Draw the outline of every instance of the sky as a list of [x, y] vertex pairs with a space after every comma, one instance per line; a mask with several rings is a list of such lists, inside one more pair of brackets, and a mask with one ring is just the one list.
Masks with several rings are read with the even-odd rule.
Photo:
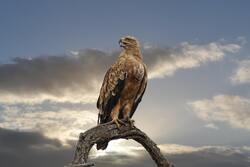
[[[201, 1], [195, 0], [177, 1], [147, 1], [137, 0], [120, 1], [110, 0], [105, 1], [89, 0], [52, 0], [35, 1], [1, 0], [0, 5], [0, 127], [0, 161], [2, 167], [30, 167], [35, 165], [40, 167], [57, 167], [66, 165], [72, 161], [76, 142], [80, 133], [96, 125], [98, 112], [95, 105], [104, 75], [107, 70], [115, 61], [121, 50], [118, 44], [120, 38], [127, 35], [135, 36], [140, 42], [142, 53], [149, 72], [149, 78], [147, 90], [133, 118], [136, 126], [144, 131], [157, 143], [168, 160], [178, 167], [212, 167], [250, 167], [250, 159], [250, 47], [249, 42], [250, 36], [250, 2], [242, 0], [213, 0]], [[153, 162], [142, 147], [133, 141], [116, 140], [109, 143], [109, 147], [104, 151], [91, 150], [90, 160], [96, 162], [97, 166], [135, 166], [140, 167], [155, 166]]]

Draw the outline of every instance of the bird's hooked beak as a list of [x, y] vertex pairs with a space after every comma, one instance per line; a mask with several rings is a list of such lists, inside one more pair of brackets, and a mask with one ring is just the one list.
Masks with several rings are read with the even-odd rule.
[[118, 43], [119, 43], [120, 46], [122, 42], [121, 38]]
[[123, 38], [121, 38], [118, 43], [119, 43], [120, 47], [124, 47]]

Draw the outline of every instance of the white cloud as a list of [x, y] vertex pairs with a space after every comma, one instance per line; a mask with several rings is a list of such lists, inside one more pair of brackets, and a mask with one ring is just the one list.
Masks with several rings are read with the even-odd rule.
[[[90, 111], [69, 109], [62, 108], [58, 111], [50, 110], [41, 110], [35, 107], [47, 101], [51, 103], [79, 103], [83, 104], [96, 102], [100, 85], [104, 74], [107, 69], [115, 60], [119, 54], [117, 51], [109, 53], [94, 49], [88, 49], [83, 51], [71, 52], [72, 56], [59, 56], [61, 55], [42, 57], [31, 59], [16, 58], [14, 63], [8, 64], [0, 65], [0, 105], [4, 108], [0, 114], [0, 126], [4, 128], [31, 131], [39, 131], [51, 138], [59, 137], [63, 141], [70, 139], [75, 139], [82, 130], [89, 124], [94, 125], [96, 121], [96, 114]], [[145, 61], [149, 69], [149, 75], [151, 79], [165, 77], [173, 74], [179, 69], [184, 69], [197, 67], [208, 62], [221, 60], [228, 53], [236, 53], [242, 46], [235, 44], [223, 44], [219, 42], [214, 42], [206, 44], [191, 44], [186, 42], [173, 49], [169, 48], [161, 48], [149, 45], [145, 47], [143, 52]], [[27, 105], [25, 109], [20, 108], [18, 105]]]
[[[249, 162], [248, 163], [250, 152], [249, 147], [245, 146], [241, 147], [223, 146], [206, 146], [196, 147], [183, 145], [173, 144], [161, 144], [163, 145], [158, 145], [162, 152], [166, 157], [169, 161], [177, 166], [189, 166], [187, 167], [202, 166], [209, 167], [219, 163], [223, 167], [230, 166], [234, 167], [243, 166], [248, 166]], [[154, 164], [152, 159], [147, 155], [146, 151], [143, 147], [139, 146], [135, 147], [130, 147], [124, 146], [124, 149], [127, 149], [126, 153], [124, 152], [120, 153], [115, 151], [102, 156], [93, 157], [94, 159], [93, 161], [103, 166], [111, 166], [115, 165], [124, 166], [153, 166]]]
[[[236, 44], [224, 44], [217, 42], [212, 42], [207, 44], [199, 45], [191, 44], [187, 42], [184, 42], [177, 48], [174, 51], [170, 52], [170, 56], [166, 56], [162, 55], [158, 62], [155, 63], [151, 69], [152, 69], [149, 74], [150, 79], [151, 78], [159, 78], [164, 77], [169, 75], [173, 75], [176, 70], [181, 69], [185, 69], [198, 67], [203, 64], [209, 62], [218, 61], [224, 58], [227, 53], [234, 53], [238, 52], [241, 47], [240, 45]], [[164, 54], [161, 51], [160, 54]], [[166, 51], [165, 54], [167, 53]]]
[[[160, 144], [158, 146], [163, 154], [171, 155], [186, 154], [197, 152], [208, 152], [221, 154], [225, 155], [229, 155], [235, 153], [242, 153], [249, 152], [250, 154], [250, 147], [246, 146], [239, 147], [227, 146], [203, 146], [197, 147], [185, 145], [173, 144]], [[94, 150], [91, 155], [92, 158], [96, 158], [104, 156], [108, 156], [114, 154], [124, 155], [138, 157], [142, 156], [142, 152], [146, 151], [144, 147], [143, 147], [139, 144], [134, 144], [134, 143], [123, 140], [116, 140], [110, 142], [106, 150], [102, 151], [98, 151]]]
[[98, 90], [93, 90], [89, 92], [84, 91], [79, 89], [77, 92], [71, 91], [73, 92], [67, 92], [65, 91], [62, 96], [56, 96], [48, 94], [41, 93], [35, 94], [24, 95], [8, 94], [1, 94], [0, 97], [0, 104], [28, 104], [32, 105], [36, 104], [40, 104], [46, 101], [49, 101], [55, 103], [61, 103], [65, 102], [74, 103], [81, 103], [85, 104], [90, 103], [95, 103], [97, 100], [97, 94]]
[[209, 152], [218, 153], [226, 155], [229, 155], [235, 153], [242, 153], [249, 150], [245, 149], [247, 148], [241, 147], [223, 146], [206, 146], [196, 147], [183, 145], [173, 144], [164, 144], [159, 146], [164, 153], [169, 154], [181, 154], [185, 153], [200, 152]]
[[70, 51], [70, 55], [71, 54], [76, 56], [79, 55], [79, 52], [77, 51]]
[[67, 140], [74, 140], [78, 138], [79, 134], [87, 129], [91, 126], [93, 126], [96, 124], [97, 114], [91, 111], [78, 110], [76, 111], [68, 109], [62, 109], [58, 111], [35, 111], [29, 106], [24, 109], [18, 106], [11, 106], [5, 105], [3, 110], [0, 115], [0, 127], [3, 128], [24, 131], [38, 131], [42, 133], [46, 136], [50, 138], [56, 138], [60, 140], [65, 144]]
[[[85, 49], [87, 50], [71, 51], [71, 55], [65, 56], [59, 55], [39, 57], [31, 59], [20, 58], [16, 58], [12, 64], [4, 64], [0, 65], [0, 103], [6, 103], [10, 104], [21, 103], [31, 103], [29, 104], [41, 103], [47, 100], [55, 102], [69, 102], [76, 103], [80, 102], [85, 103], [93, 103], [97, 100], [98, 93], [104, 74], [112, 63], [117, 59], [119, 52], [115, 51], [107, 52], [95, 49]], [[185, 69], [198, 67], [207, 62], [219, 61], [229, 53], [234, 53], [238, 52], [241, 46], [237, 44], [229, 43], [213, 42], [205, 44], [193, 44], [186, 42], [174, 48], [162, 48], [146, 44], [143, 51], [144, 60], [148, 67], [149, 71], [149, 78], [162, 78], [173, 74], [179, 69]]]
[[241, 128], [245, 129], [250, 130], [250, 99], [244, 98], [239, 96], [223, 95], [217, 95], [210, 99], [197, 100], [197, 101], [187, 103], [191, 106], [191, 107], [194, 113], [201, 119], [207, 122], [224, 122], [229, 123], [232, 127], [237, 128]]
[[232, 83], [237, 84], [249, 84], [250, 82], [250, 60], [243, 60], [239, 62], [238, 63], [238, 67], [231, 78], [230, 78], [232, 82]]
[[210, 124], [206, 124], [204, 127], [216, 130], [220, 129], [219, 128], [219, 127], [212, 123], [208, 123]]
[[[90, 155], [94, 158], [96, 158], [100, 156], [108, 156], [108, 155], [116, 153], [116, 154], [132, 156], [140, 156], [140, 155], [142, 151], [146, 151], [144, 147], [138, 145], [136, 146], [132, 145], [131, 143], [125, 142], [122, 140], [117, 140], [109, 143], [109, 145], [107, 149], [103, 151], [96, 151]], [[162, 145], [158, 145], [158, 146], [163, 154], [174, 155], [179, 154], [183, 154], [188, 153], [197, 152], [205, 150], [212, 150], [213, 148], [221, 152], [228, 150], [234, 149], [235, 151], [233, 152], [240, 152], [238, 147], [220, 146], [206, 146], [196, 147], [184, 145], [174, 144], [160, 144]], [[250, 150], [246, 150], [249, 148], [245, 146], [245, 147], [239, 148], [241, 149], [243, 150], [250, 151]]]
[[114, 140], [110, 141], [106, 150], [97, 151], [94, 146], [94, 148], [90, 156], [93, 158], [99, 158], [97, 157], [107, 156], [111, 154], [127, 155], [134, 156], [140, 156], [137, 151], [140, 150], [144, 149], [137, 144], [132, 144], [126, 140], [122, 140], [122, 139], [120, 140]]

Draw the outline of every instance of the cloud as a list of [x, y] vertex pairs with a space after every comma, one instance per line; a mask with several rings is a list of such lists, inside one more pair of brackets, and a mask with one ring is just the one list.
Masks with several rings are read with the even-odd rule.
[[204, 127], [216, 130], [220, 129], [219, 128], [219, 127], [212, 123], [208, 123], [210, 124], [206, 124]]
[[228, 95], [217, 95], [210, 99], [197, 100], [197, 101], [187, 103], [191, 106], [193, 112], [201, 119], [207, 122], [225, 122], [231, 125], [232, 127], [237, 128], [241, 128], [245, 129], [250, 130], [250, 99], [244, 98], [244, 97]]
[[[94, 49], [84, 49], [86, 50], [72, 51], [70, 55], [64, 55], [44, 56], [31, 59], [19, 58], [14, 59], [12, 64], [0, 64], [0, 103], [16, 104], [17, 103], [28, 103], [32, 104], [41, 103], [45, 101], [81, 103], [93, 103], [96, 101], [98, 92], [104, 75], [110, 65], [114, 63], [119, 53], [118, 51], [107, 52]], [[160, 78], [174, 74], [179, 69], [185, 69], [197, 67], [205, 63], [221, 60], [228, 53], [234, 53], [238, 52], [241, 46], [237, 44], [225, 44], [218, 42], [213, 42], [206, 44], [193, 44], [186, 42], [174, 48], [146, 47], [143, 51], [144, 58], [149, 70], [149, 76], [151, 79], [156, 78]]]
[[3, 105], [0, 114], [0, 127], [10, 129], [28, 132], [32, 132], [36, 131], [42, 133], [47, 137], [51, 138], [55, 138], [66, 144], [68, 140], [74, 140], [78, 138], [80, 132], [82, 132], [89, 128], [90, 126], [94, 126], [96, 124], [97, 114], [94, 112], [86, 110], [81, 110], [81, 107], [77, 109], [71, 108], [67, 109], [64, 105], [62, 108], [53, 109], [52, 107], [46, 109], [50, 109], [52, 110], [47, 110], [41, 106], [34, 106], [34, 107], [27, 105], [28, 106], [10, 105]]
[[49, 139], [43, 136], [42, 134], [34, 132], [22, 132], [4, 129], [2, 128], [0, 128], [0, 141], [1, 149], [3, 150], [11, 148], [23, 148], [35, 146], [40, 146], [49, 145], [53, 147], [60, 147], [62, 146], [59, 140], [55, 139]]
[[[42, 133], [47, 137], [60, 139], [64, 144], [67, 140], [76, 139], [80, 131], [84, 131], [88, 127], [96, 124], [97, 114], [93, 111], [93, 105], [96, 101], [101, 83], [105, 72], [110, 65], [116, 61], [119, 51], [106, 52], [95, 49], [85, 49], [71, 52], [71, 55], [62, 55], [46, 56], [34, 58], [17, 58], [10, 64], [4, 64], [0, 65], [0, 127], [17, 130], [26, 131], [38, 131]], [[179, 69], [184, 69], [197, 67], [208, 62], [221, 60], [227, 53], [236, 53], [241, 47], [236, 44], [224, 44], [217, 42], [197, 45], [185, 42], [175, 48], [162, 48], [149, 45], [143, 49], [143, 53], [145, 61], [149, 69], [149, 75], [151, 79], [160, 78], [174, 74]], [[91, 103], [92, 107], [85, 107]]]
[[4, 64], [0, 66], [0, 87], [1, 101], [4, 103], [19, 103], [24, 102], [33, 104], [42, 102], [46, 100], [49, 100], [57, 102], [92, 102], [96, 100], [96, 93], [99, 88], [101, 80], [103, 76], [104, 70], [108, 68], [109, 64], [113, 62], [115, 57], [104, 52], [92, 49], [83, 50], [79, 55], [75, 55], [68, 56], [64, 55], [40, 57], [32, 59], [16, 58], [12, 64]]
[[155, 62], [150, 64], [150, 72], [149, 77], [154, 78], [159, 78], [174, 74], [178, 69], [186, 69], [198, 67], [205, 63], [210, 62], [218, 61], [224, 58], [227, 53], [234, 53], [238, 52], [241, 46], [236, 44], [224, 44], [216, 42], [200, 45], [191, 44], [187, 42], [183, 42], [179, 47], [173, 49], [151, 48], [145, 55], [146, 62]]
[[34, 166], [39, 167], [50, 167], [63, 166], [67, 164], [72, 160], [74, 148], [73, 146], [65, 146], [61, 145], [60, 141], [56, 139], [49, 139], [41, 134], [36, 132], [21, 132], [10, 130], [0, 128], [0, 157], [1, 167], [30, 167]]
[[[204, 146], [200, 147], [196, 147], [190, 148], [190, 150], [179, 154], [175, 154], [173, 155], [169, 154], [169, 159], [175, 163], [177, 167], [201, 167], [199, 166], [206, 167], [216, 166], [225, 167], [237, 167], [239, 166], [244, 167], [248, 167], [250, 163], [248, 160], [250, 153], [250, 152], [243, 147], [220, 146], [219, 146]], [[185, 149], [186, 145], [185, 147], [184, 145], [184, 151]]]
[[[23, 167], [30, 167], [34, 166], [41, 167], [60, 167], [69, 164], [73, 158], [75, 147], [75, 143], [67, 146], [61, 145], [59, 141], [55, 139], [50, 139], [37, 132], [21, 132], [3, 129], [0, 128], [0, 161], [2, 167], [12, 167], [16, 166]], [[214, 166], [227, 167], [249, 167], [250, 148], [246, 146], [239, 147], [223, 146], [208, 146], [196, 147], [172, 144], [164, 144], [160, 146], [161, 150], [168, 159], [178, 167], [201, 167], [199, 166], [208, 167]], [[113, 151], [112, 153], [112, 148], [106, 155], [95, 157], [91, 157], [90, 161], [95, 162], [97, 166], [110, 167], [110, 166], [115, 167], [131, 167], [135, 166], [140, 167], [150, 167], [155, 166], [153, 161], [142, 147], [138, 146], [125, 146], [114, 144]], [[121, 150], [122, 147], [127, 150], [125, 151]], [[117, 146], [120, 150], [116, 150]]]
[[250, 60], [243, 60], [238, 62], [238, 67], [231, 78], [230, 78], [232, 83], [237, 84], [249, 84], [250, 82]]
[[[220, 146], [207, 146], [195, 147], [182, 145], [172, 144], [165, 144], [159, 146], [163, 154], [168, 158], [170, 162], [174, 163], [177, 167], [201, 167], [199, 166], [208, 167], [214, 166], [227, 167], [237, 167], [239, 166], [244, 167], [248, 167], [250, 163], [249, 160], [250, 153], [249, 151], [249, 147], [242, 147]], [[147, 154], [145, 150], [141, 147], [137, 147], [137, 149], [133, 148], [129, 148], [136, 156], [128, 154], [121, 153], [105, 155], [92, 160], [92, 161], [97, 162], [97, 165], [106, 167], [107, 166], [131, 166], [146, 167], [155, 166], [154, 162]]]

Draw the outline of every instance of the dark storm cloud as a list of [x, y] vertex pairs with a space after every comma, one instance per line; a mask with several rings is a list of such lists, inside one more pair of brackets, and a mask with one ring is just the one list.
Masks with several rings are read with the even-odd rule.
[[179, 167], [229, 167], [249, 167], [250, 163], [248, 160], [249, 153], [248, 151], [248, 156], [243, 153], [239, 153], [236, 149], [231, 152], [229, 150], [223, 152], [217, 148], [213, 148], [212, 150], [207, 149], [191, 153], [188, 153], [176, 155], [170, 155], [169, 158], [172, 162], [175, 162], [176, 166]]
[[[198, 148], [197, 150], [192, 150], [185, 152], [185, 151], [177, 153], [165, 153], [166, 158], [177, 167], [249, 167], [250, 163], [249, 159], [250, 153], [249, 147], [248, 149], [240, 148], [235, 148], [227, 146], [215, 146], [211, 147]], [[96, 162], [98, 166], [107, 167], [111, 166], [114, 167], [149, 167], [156, 166], [153, 161], [146, 152], [141, 150], [142, 151], [137, 151], [138, 156], [120, 155], [111, 155], [100, 157], [92, 161]]]
[[4, 150], [22, 148], [20, 149], [27, 148], [33, 145], [40, 145], [47, 144], [59, 147], [61, 146], [61, 142], [60, 144], [59, 140], [54, 140], [46, 138], [42, 135], [40, 133], [30, 132], [21, 132], [0, 128], [0, 147], [2, 151]]
[[[88, 96], [90, 101], [90, 96], [97, 93], [105, 72], [108, 68], [115, 60], [119, 54], [119, 51], [106, 52], [94, 49], [87, 49], [76, 52], [72, 55], [66, 55], [46, 56], [30, 59], [20, 58], [16, 58], [12, 64], [4, 64], [0, 65], [0, 84], [1, 102], [15, 102], [28, 100], [33, 101], [53, 100], [70, 101], [84, 101], [83, 95]], [[217, 42], [201, 45], [195, 45], [187, 43], [182, 44], [176, 48], [173, 49], [169, 48], [151, 47], [144, 48], [143, 53], [146, 65], [148, 65], [150, 78], [163, 77], [173, 74], [176, 70], [197, 67], [204, 63], [211, 61], [217, 61], [221, 59], [225, 56], [226, 52], [233, 53], [237, 52], [240, 48], [240, 46], [236, 44], [222, 44]]]
[[76, 88], [80, 88], [86, 90], [91, 90], [93, 86], [92, 83], [93, 80], [100, 79], [108, 65], [113, 62], [114, 57], [113, 55], [109, 56], [105, 53], [101, 51], [95, 50], [85, 50], [77, 56], [52, 56], [40, 57], [32, 59], [16, 58], [12, 64], [4, 64], [0, 66], [0, 88], [1, 92], [9, 92], [15, 94], [27, 94], [44, 93], [59, 96], [63, 94], [66, 89], [73, 90]]
[[60, 142], [57, 140], [48, 139], [39, 133], [33, 132], [20, 132], [3, 129], [0, 129], [0, 166], [3, 167], [35, 167], [33, 166], [40, 167], [62, 167], [70, 161], [73, 154], [73, 146], [69, 147], [62, 146]]

